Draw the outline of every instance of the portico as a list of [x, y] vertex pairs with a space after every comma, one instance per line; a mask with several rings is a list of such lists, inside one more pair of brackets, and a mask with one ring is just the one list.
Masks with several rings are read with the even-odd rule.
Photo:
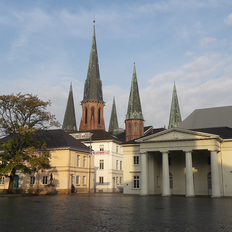
[[[173, 128], [136, 140], [136, 145], [124, 145], [124, 166], [130, 168], [124, 168], [124, 183], [128, 183], [124, 188], [124, 193], [133, 193], [143, 195], [148, 195], [161, 194], [162, 196], [179, 195], [184, 195], [187, 197], [193, 197], [196, 195], [210, 195], [213, 197], [221, 197], [222, 193], [222, 181], [223, 181], [221, 173], [221, 155], [220, 146], [222, 139], [217, 135], [210, 134], [176, 128]], [[139, 188], [134, 189], [133, 184], [129, 185], [135, 175], [139, 178], [141, 183]], [[140, 163], [137, 165], [130, 165], [130, 160], [137, 155], [140, 157]]]

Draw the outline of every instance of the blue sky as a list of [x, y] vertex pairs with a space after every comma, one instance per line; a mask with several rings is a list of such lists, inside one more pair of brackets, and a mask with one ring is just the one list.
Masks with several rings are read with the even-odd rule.
[[82, 109], [80, 103], [83, 97], [84, 82], [86, 78], [93, 30], [93, 17], [96, 21], [96, 34], [100, 71], [103, 88], [103, 98], [106, 103], [104, 115], [107, 130], [108, 128], [113, 96], [115, 96], [119, 125], [123, 129], [126, 112], [133, 70], [133, 65], [135, 61], [145, 125], [152, 125], [158, 127], [168, 126], [173, 86], [175, 80], [182, 117], [183, 120], [193, 111], [200, 108], [232, 105], [232, 0], [173, 0], [155, 1], [145, 0], [141, 1], [135, 0], [122, 1], [94, 0], [87, 1], [71, 0], [64, 1], [58, 0], [37, 1], [21, 0], [0, 0], [0, 94], [23, 93], [34, 93], [44, 100], [51, 99], [52, 105], [49, 109], [62, 124], [66, 106], [70, 82], [73, 83], [74, 98], [76, 111], [77, 125], [79, 129]]

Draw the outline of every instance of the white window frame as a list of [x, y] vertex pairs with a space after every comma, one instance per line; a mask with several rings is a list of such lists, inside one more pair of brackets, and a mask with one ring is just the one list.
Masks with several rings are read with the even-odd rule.
[[77, 155], [77, 167], [80, 167], [80, 155]]
[[99, 184], [103, 184], [104, 182], [104, 178], [105, 177], [101, 176], [99, 178]]
[[99, 149], [100, 151], [104, 151], [104, 144], [100, 144], [102, 145], [99, 145]]
[[44, 185], [46, 185], [48, 181], [48, 176], [43, 176], [42, 183]]
[[85, 155], [84, 157], [83, 155], [83, 167], [86, 167], [86, 160], [87, 160]]
[[35, 183], [35, 176], [30, 176], [30, 185], [34, 185]]
[[140, 177], [138, 176], [133, 176], [133, 188], [136, 189], [140, 189]]
[[100, 170], [104, 170], [104, 160], [99, 160], [99, 168]]
[[82, 184], [85, 185], [86, 185], [86, 176], [83, 176], [82, 180]]
[[135, 165], [139, 165], [139, 156], [133, 156], [133, 164]]
[[78, 174], [76, 177], [76, 185], [79, 185], [80, 183], [80, 176]]
[[5, 177], [3, 176], [1, 177], [0, 178], [0, 185], [4, 185], [5, 181]]

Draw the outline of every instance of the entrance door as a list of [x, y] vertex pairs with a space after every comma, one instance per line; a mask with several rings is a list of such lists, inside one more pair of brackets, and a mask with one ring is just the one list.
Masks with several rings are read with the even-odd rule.
[[212, 195], [212, 184], [211, 173], [210, 171], [207, 175], [208, 187], [208, 195]]
[[17, 174], [14, 178], [14, 189], [18, 189], [19, 185], [19, 177]]
[[172, 173], [169, 172], [169, 176], [170, 186], [170, 194], [173, 194], [173, 177]]

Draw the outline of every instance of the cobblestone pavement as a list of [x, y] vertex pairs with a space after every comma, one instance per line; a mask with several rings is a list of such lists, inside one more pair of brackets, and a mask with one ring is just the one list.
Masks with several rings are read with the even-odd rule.
[[38, 231], [42, 232], [51, 231], [63, 231], [67, 232], [74, 231], [147, 231], [151, 232], [156, 231], [160, 231], [164, 232], [169, 231], [192, 231], [204, 232], [223, 231], [232, 231], [232, 198], [215, 198], [201, 197], [189, 198], [173, 196], [171, 197], [151, 196], [147, 197], [134, 196], [130, 196], [119, 194], [107, 194], [79, 195], [74, 195], [39, 196], [27, 197], [0, 197], [0, 231], [5, 232], [20, 231]]

